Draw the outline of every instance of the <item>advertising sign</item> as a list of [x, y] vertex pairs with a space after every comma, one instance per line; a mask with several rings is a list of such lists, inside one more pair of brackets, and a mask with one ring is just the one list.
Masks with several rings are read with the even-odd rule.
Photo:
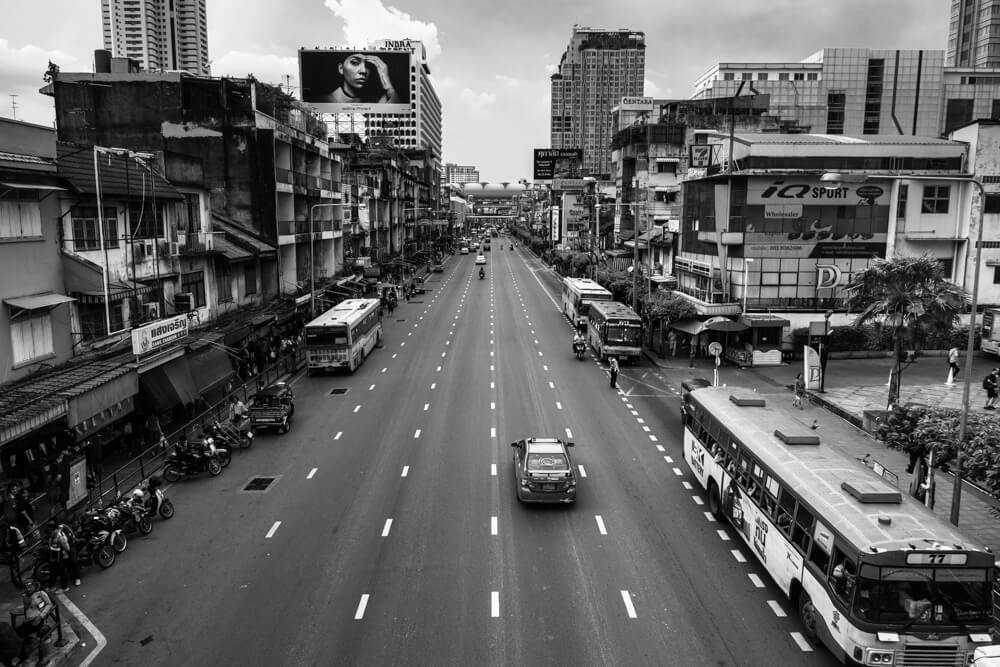
[[186, 315], [178, 315], [172, 317], [159, 320], [153, 323], [132, 330], [131, 334], [133, 354], [137, 356], [146, 355], [188, 335], [188, 319]]
[[747, 185], [747, 205], [783, 205], [794, 204], [810, 206], [889, 206], [889, 189], [876, 184], [843, 184], [832, 190], [826, 188], [817, 177], [809, 176], [800, 177], [792, 176], [750, 179]]
[[534, 163], [533, 168], [534, 180], [551, 180], [555, 178], [582, 178], [581, 168], [583, 157], [583, 149], [573, 148], [571, 149], [534, 149]]
[[588, 235], [591, 221], [584, 196], [575, 194], [564, 194], [561, 200], [564, 224], [565, 238], [580, 238]]
[[554, 242], [559, 242], [560, 238], [559, 234], [560, 232], [561, 213], [559, 206], [554, 206], [550, 208], [551, 219], [550, 223], [551, 229], [551, 240]]
[[579, 191], [585, 189], [586, 181], [580, 178], [556, 178], [552, 180], [552, 189], [558, 191], [575, 190]]
[[690, 168], [704, 169], [711, 166], [712, 150], [713, 146], [706, 144], [691, 144], [689, 147], [689, 162]]
[[816, 350], [809, 346], [804, 346], [803, 367], [803, 377], [805, 381], [806, 389], [810, 391], [818, 391], [820, 387], [821, 369], [820, 356]]
[[411, 63], [414, 54], [409, 50], [392, 51], [371, 49], [303, 49], [299, 49], [299, 58], [302, 101], [315, 107], [322, 113], [401, 113], [411, 111], [410, 86]]
[[626, 111], [652, 111], [654, 104], [654, 98], [650, 97], [622, 97], [619, 106], [619, 110]]
[[64, 475], [63, 487], [61, 490], [62, 498], [65, 498], [65, 507], [73, 508], [88, 497], [88, 492], [86, 482], [86, 457], [80, 457], [69, 462], [68, 467], [69, 474]]

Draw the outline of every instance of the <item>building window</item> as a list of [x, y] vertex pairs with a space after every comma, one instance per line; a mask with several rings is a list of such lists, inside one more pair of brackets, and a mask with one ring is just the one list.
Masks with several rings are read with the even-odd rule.
[[[73, 239], [73, 249], [77, 251], [100, 249], [100, 236], [98, 224], [98, 211], [96, 206], [77, 206], [72, 209]], [[118, 248], [118, 229], [117, 210], [112, 207], [104, 207], [103, 212], [105, 248]]]
[[807, 73], [806, 79], [810, 81], [814, 81], [818, 80], [818, 73]]
[[783, 72], [778, 74], [778, 80], [781, 81], [788, 81], [790, 78], [789, 73], [785, 72]]
[[984, 214], [993, 214], [1000, 213], [1000, 193], [985, 193]]
[[758, 81], [767, 81], [769, 76], [767, 72], [760, 72], [762, 73], [758, 73], [757, 78]]
[[224, 303], [233, 301], [231, 279], [228, 269], [221, 269], [217, 277], [217, 289], [219, 302]]
[[727, 72], [723, 74], [723, 80], [729, 81], [734, 80], [735, 80], [735, 73], [731, 72]]
[[973, 111], [974, 99], [948, 99], [946, 103], [945, 133], [970, 122], [973, 118]]
[[828, 110], [827, 129], [826, 134], [843, 134], [845, 117], [846, 97], [846, 93], [829, 92], [827, 103]]
[[994, 284], [1000, 284], [1000, 266], [994, 266], [993, 283]]
[[164, 238], [162, 227], [164, 208], [162, 202], [156, 206], [156, 213], [154, 217], [154, 209], [150, 203], [143, 204], [138, 203], [128, 205], [128, 224], [132, 232], [131, 237], [137, 239], [149, 239]]
[[0, 200], [0, 239], [11, 238], [42, 237], [41, 220], [39, 204], [38, 200], [12, 200], [8, 201]]
[[196, 272], [184, 273], [181, 277], [181, 293], [192, 293], [192, 308], [204, 307], [206, 305], [205, 294], [204, 271], [198, 271]]
[[898, 186], [897, 209], [896, 217], [899, 221], [905, 219], [907, 203], [908, 201], [908, 184], [901, 184]]
[[928, 214], [941, 214], [948, 213], [950, 186], [923, 186], [923, 194], [921, 212]]
[[799, 81], [804, 80], [804, 73], [798, 72], [794, 74], [793, 78], [795, 81]]
[[46, 358], [54, 354], [51, 317], [49, 312], [23, 311], [16, 311], [10, 323], [10, 328], [13, 362], [15, 366], [29, 363], [35, 360]]
[[744, 81], [751, 81], [752, 79], [752, 73], [750, 72], [743, 72], [741, 75], [741, 79]]
[[[80, 319], [81, 333], [85, 340], [90, 340], [107, 335], [107, 324], [105, 308], [103, 303], [81, 303], [78, 306]], [[110, 317], [112, 330], [119, 331], [125, 328], [121, 302], [111, 303], [108, 313]]]
[[257, 277], [257, 266], [251, 263], [244, 264], [244, 275], [245, 295], [249, 296], [258, 294]]

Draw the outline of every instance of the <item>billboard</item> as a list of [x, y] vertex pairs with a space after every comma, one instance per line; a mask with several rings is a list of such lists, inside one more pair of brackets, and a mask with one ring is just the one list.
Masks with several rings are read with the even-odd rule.
[[578, 178], [582, 176], [581, 169], [583, 154], [582, 149], [534, 149], [534, 180], [551, 180], [555, 178]]
[[401, 113], [411, 111], [410, 81], [412, 53], [408, 50], [391, 51], [371, 49], [303, 49], [299, 50], [301, 93], [302, 101], [315, 107], [322, 113]]
[[162, 319], [147, 325], [135, 328], [131, 332], [133, 355], [140, 356], [153, 352], [188, 335], [188, 319], [186, 315], [182, 314]]

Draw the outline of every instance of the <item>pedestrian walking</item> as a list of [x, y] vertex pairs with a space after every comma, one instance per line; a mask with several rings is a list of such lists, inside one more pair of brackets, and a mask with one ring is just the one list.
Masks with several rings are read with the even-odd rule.
[[995, 410], [998, 396], [998, 389], [1000, 389], [1000, 368], [994, 368], [989, 375], [984, 378], [982, 385], [986, 391], [987, 397], [986, 403], [983, 409], [990, 410]]
[[20, 572], [20, 558], [27, 544], [25, 537], [21, 530], [15, 525], [10, 523], [5, 520], [3, 523], [2, 534], [2, 541], [0, 545], [9, 568], [11, 582], [19, 586], [21, 581]]
[[36, 529], [33, 506], [28, 489], [18, 484], [15, 494], [14, 508], [17, 525], [27, 540]]
[[668, 347], [671, 353], [671, 356], [676, 357], [677, 350], [678, 344], [678, 338], [675, 331], [672, 328], [668, 334], [667, 339]]
[[694, 368], [694, 364], [697, 351], [697, 343], [696, 338], [693, 334], [689, 339], [689, 368]]
[[791, 406], [803, 409], [802, 401], [804, 397], [806, 389], [804, 380], [800, 371], [796, 377], [793, 384], [794, 398]]
[[948, 383], [953, 383], [956, 378], [960, 370], [959, 365], [960, 352], [958, 346], [951, 348], [948, 353], [948, 360], [949, 370]]
[[619, 372], [619, 365], [616, 357], [612, 356], [610, 360], [610, 385], [613, 389], [617, 386], [617, 379]]

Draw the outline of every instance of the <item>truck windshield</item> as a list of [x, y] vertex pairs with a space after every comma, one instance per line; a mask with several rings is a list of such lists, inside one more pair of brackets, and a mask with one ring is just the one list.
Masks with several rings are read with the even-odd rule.
[[863, 565], [858, 577], [854, 608], [857, 617], [868, 622], [905, 625], [957, 625], [986, 622], [990, 619], [992, 594], [988, 570], [981, 568], [894, 568]]

